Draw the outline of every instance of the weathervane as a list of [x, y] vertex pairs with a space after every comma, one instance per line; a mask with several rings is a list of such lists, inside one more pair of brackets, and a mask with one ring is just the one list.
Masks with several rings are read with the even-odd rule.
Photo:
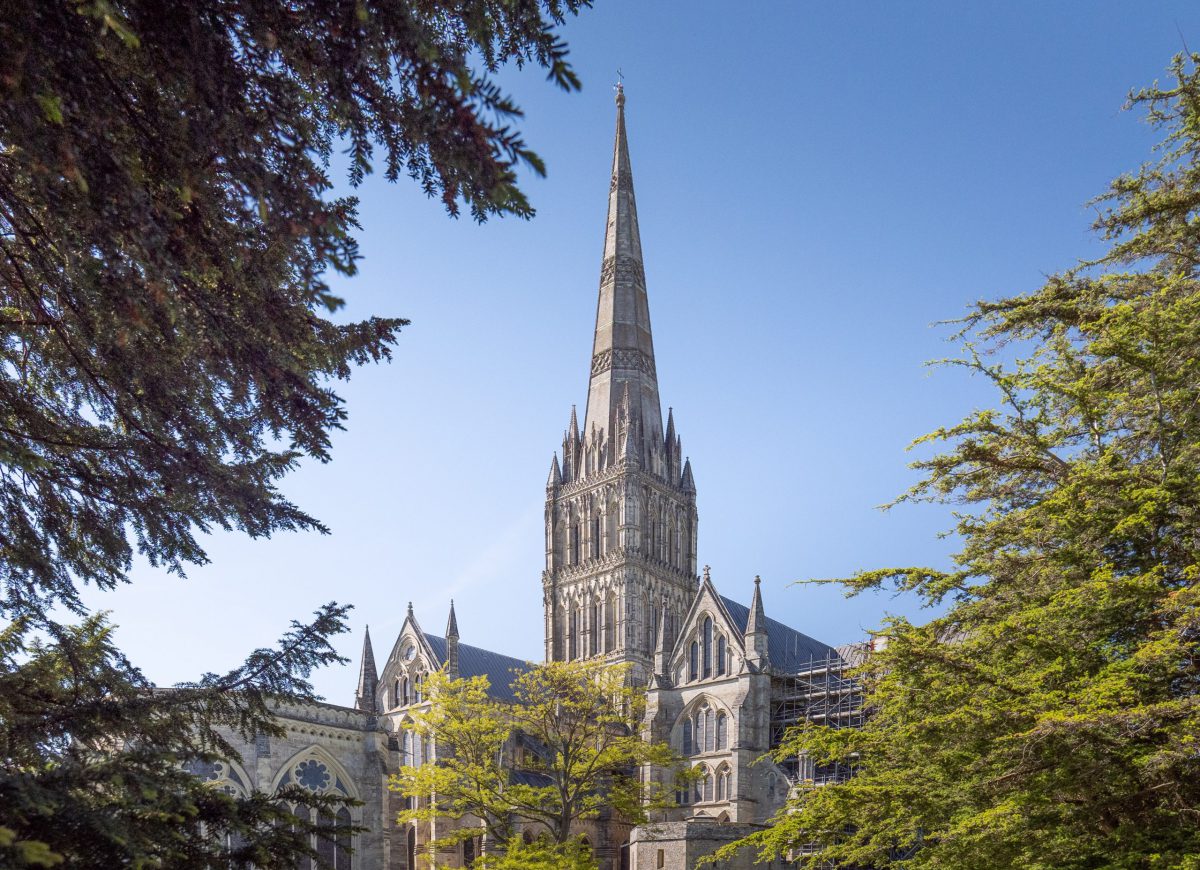
[[618, 66], [617, 71], [618, 80], [614, 88], [616, 95], [616, 99], [619, 106], [624, 104], [623, 79], [623, 71]]

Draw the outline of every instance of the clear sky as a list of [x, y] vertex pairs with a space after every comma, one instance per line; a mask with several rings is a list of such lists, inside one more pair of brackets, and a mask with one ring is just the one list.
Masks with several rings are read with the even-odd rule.
[[767, 614], [833, 644], [858, 640], [888, 612], [922, 616], [913, 602], [880, 594], [846, 601], [837, 588], [789, 584], [891, 564], [947, 565], [954, 543], [937, 537], [952, 521], [944, 507], [877, 508], [915, 481], [904, 449], [912, 438], [994, 400], [983, 381], [922, 365], [952, 351], [937, 321], [960, 315], [973, 300], [1034, 289], [1044, 276], [1098, 251], [1086, 202], [1116, 176], [1149, 158], [1154, 135], [1138, 116], [1120, 110], [1128, 90], [1159, 78], [1185, 39], [1200, 49], [1200, 8], [1194, 3], [941, 2], [683, 3], [600, 1], [563, 30], [584, 83], [583, 93], [561, 94], [534, 69], [501, 76], [528, 114], [522, 129], [549, 166], [549, 177], [526, 182], [539, 214], [532, 222], [450, 220], [411, 183], [370, 178], [362, 187], [362, 273], [336, 287], [348, 300], [346, 316], [398, 315], [410, 318], [392, 365], [362, 369], [340, 391], [348, 402], [349, 428], [335, 437], [331, 464], [307, 463], [283, 483], [286, 494], [327, 523], [333, 532], [258, 540], [223, 533], [208, 540], [212, 563], [179, 579], [139, 565], [128, 588], [88, 597], [92, 605], [111, 609], [124, 650], [160, 685], [227, 668], [329, 599], [354, 603], [353, 631], [338, 640], [352, 664], [317, 674], [316, 686], [330, 701], [351, 703], [363, 626], [369, 622], [380, 663], [391, 648], [410, 600], [424, 629], [441, 635], [453, 596], [463, 642], [526, 658], [542, 657], [543, 484], [573, 404], [584, 407], [612, 147], [615, 69], [625, 72], [628, 126], [663, 406], [671, 406], [699, 487], [699, 558], [724, 594], [745, 601], [760, 573]]

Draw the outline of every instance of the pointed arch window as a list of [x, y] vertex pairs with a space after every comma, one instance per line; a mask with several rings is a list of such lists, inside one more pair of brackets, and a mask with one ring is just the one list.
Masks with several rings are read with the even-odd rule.
[[706, 679], [712, 677], [712, 657], [713, 635], [713, 623], [711, 617], [706, 617], [703, 624], [702, 640], [703, 644], [703, 675]]
[[724, 635], [719, 635], [717, 642], [716, 669], [717, 676], [721, 676], [726, 674], [726, 640]]
[[718, 770], [716, 784], [716, 800], [721, 801], [727, 801], [730, 797], [730, 776], [731, 772], [728, 766], [724, 765]]
[[603, 621], [604, 625], [604, 648], [605, 652], [610, 652], [616, 648], [616, 637], [615, 633], [616, 617], [616, 597], [610, 592], [606, 597], [604, 607]]
[[715, 750], [722, 750], [726, 748], [727, 742], [727, 736], [728, 716], [723, 712], [717, 713], [715, 731]]
[[569, 615], [568, 648], [568, 660], [574, 660], [577, 656], [577, 646], [578, 620], [576, 612], [573, 608]]
[[687, 718], [683, 724], [682, 741], [682, 754], [686, 755], [690, 755], [694, 753], [693, 736], [693, 725], [691, 719]]
[[699, 644], [694, 640], [690, 646], [689, 671], [689, 681], [695, 681], [698, 677]]
[[600, 547], [601, 541], [601, 522], [599, 514], [597, 512], [593, 517], [591, 525], [591, 530], [590, 553], [592, 557], [597, 557], [601, 555]]

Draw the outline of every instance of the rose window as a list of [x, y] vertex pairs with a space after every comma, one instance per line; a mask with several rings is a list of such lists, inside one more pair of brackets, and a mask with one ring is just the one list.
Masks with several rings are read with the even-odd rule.
[[325, 790], [330, 784], [331, 776], [326, 765], [316, 760], [311, 759], [302, 762], [295, 768], [295, 777], [298, 784], [304, 788], [316, 792]]
[[210, 782], [220, 779], [225, 775], [226, 769], [224, 763], [217, 761], [206, 761], [197, 759], [192, 761], [188, 766], [189, 772], [203, 781]]

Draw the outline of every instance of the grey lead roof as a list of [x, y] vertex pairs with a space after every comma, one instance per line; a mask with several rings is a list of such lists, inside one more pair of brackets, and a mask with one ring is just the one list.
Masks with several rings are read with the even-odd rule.
[[[813, 660], [821, 660], [831, 656], [837, 656], [837, 651], [826, 644], [768, 617], [767, 619], [768, 653], [770, 665], [774, 668], [784, 670], [793, 670], [806, 666]], [[744, 633], [750, 608], [722, 595], [721, 599], [734, 622], [737, 630]]]
[[[529, 666], [526, 661], [469, 645], [460, 642], [458, 646], [459, 666], [460, 677], [487, 676], [491, 687], [490, 694], [499, 700], [512, 701], [511, 681], [517, 676], [513, 671], [522, 672]], [[425, 637], [440, 663], [446, 663], [446, 638], [426, 634]]]

